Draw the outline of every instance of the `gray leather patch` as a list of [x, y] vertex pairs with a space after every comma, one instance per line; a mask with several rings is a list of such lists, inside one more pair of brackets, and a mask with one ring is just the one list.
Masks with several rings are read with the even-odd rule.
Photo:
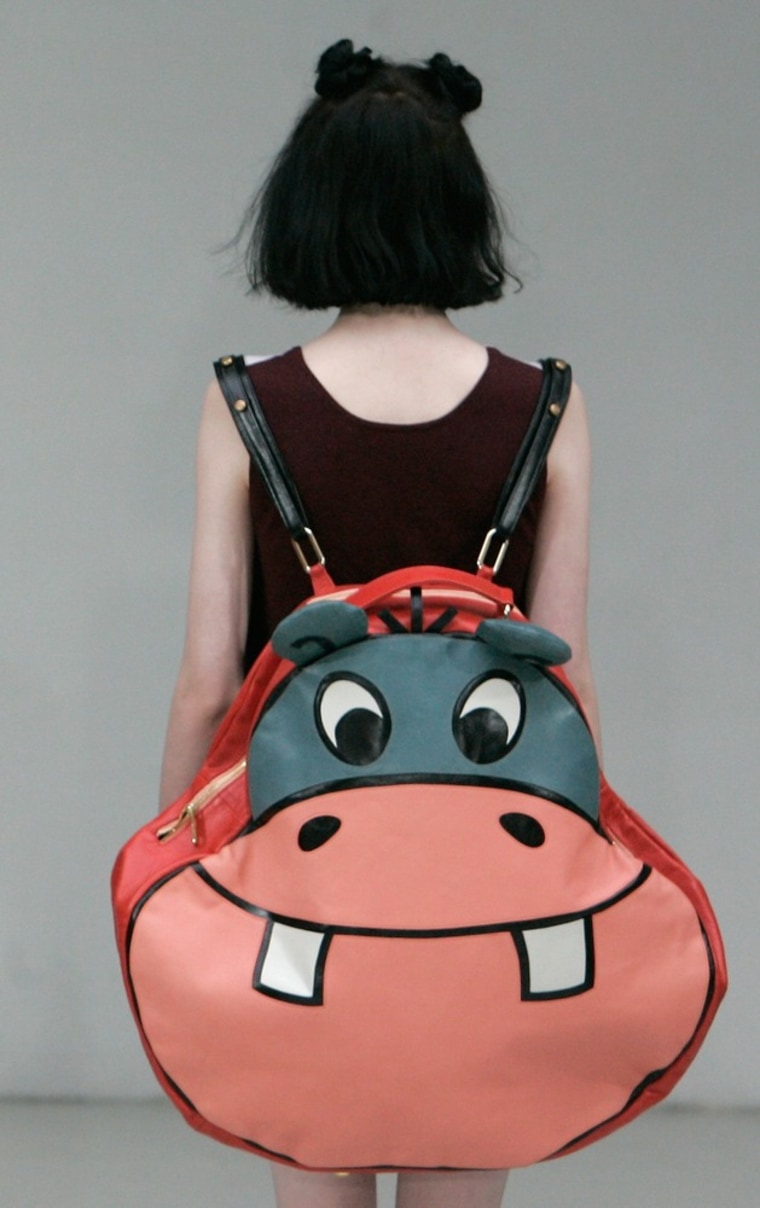
[[[532, 661], [509, 655], [473, 637], [415, 634], [391, 635], [359, 641], [321, 657], [296, 672], [260, 720], [251, 739], [248, 764], [251, 798], [256, 817], [285, 799], [308, 792], [352, 786], [365, 778], [453, 779], [492, 784], [498, 780], [564, 800], [595, 823], [599, 807], [599, 770], [593, 741], [578, 707], [549, 673]], [[388, 711], [390, 735], [377, 758], [359, 767], [342, 760], [320, 732], [318, 704], [325, 679], [338, 674], [358, 677], [372, 686]], [[457, 711], [468, 698], [468, 687], [492, 673], [504, 673], [519, 685], [522, 701], [518, 734], [505, 732], [504, 755], [480, 764], [467, 757], [468, 744], [459, 745], [456, 737]], [[514, 725], [515, 719], [507, 717], [504, 726]]]
[[275, 630], [271, 642], [277, 654], [301, 666], [305, 665], [331, 652], [363, 639], [367, 635], [368, 621], [365, 611], [343, 601], [331, 600], [318, 600], [299, 609], [285, 618]]

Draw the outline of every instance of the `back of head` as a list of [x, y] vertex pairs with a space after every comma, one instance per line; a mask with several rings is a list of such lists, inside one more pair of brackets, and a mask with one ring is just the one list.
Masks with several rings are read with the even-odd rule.
[[317, 96], [300, 117], [249, 210], [240, 232], [249, 234], [246, 263], [252, 289], [264, 288], [298, 307], [316, 309], [372, 304], [425, 306], [443, 310], [500, 298], [506, 277], [499, 206], [463, 126], [462, 117], [479, 106], [482, 92], [479, 80], [440, 52], [424, 64], [394, 64], [342, 40], [326, 50], [319, 60], [315, 88]]

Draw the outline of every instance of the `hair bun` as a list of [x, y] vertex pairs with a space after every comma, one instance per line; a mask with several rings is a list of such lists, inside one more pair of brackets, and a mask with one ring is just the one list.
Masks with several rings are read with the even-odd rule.
[[447, 54], [439, 52], [426, 62], [428, 67], [438, 79], [449, 97], [462, 115], [475, 110], [480, 106], [482, 99], [482, 86], [479, 80], [462, 65], [454, 64]]
[[354, 52], [353, 42], [349, 39], [342, 39], [332, 45], [324, 51], [318, 62], [315, 90], [319, 96], [328, 99], [343, 99], [361, 88], [380, 63], [372, 57], [372, 51], [366, 47]]

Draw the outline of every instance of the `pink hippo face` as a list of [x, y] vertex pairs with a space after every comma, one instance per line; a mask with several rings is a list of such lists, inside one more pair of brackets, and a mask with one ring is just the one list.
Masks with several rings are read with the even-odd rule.
[[[256, 724], [247, 754], [251, 823], [235, 841], [172, 876], [142, 907], [132, 939], [131, 967], [143, 1028], [158, 1062], [184, 1098], [216, 1127], [263, 1152], [315, 1168], [496, 1167], [525, 1164], [556, 1154], [625, 1116], [677, 1059], [696, 1031], [711, 992], [711, 961], [698, 918], [683, 892], [609, 836], [600, 822], [599, 772], [592, 740], [570, 689], [551, 669], [570, 654], [562, 641], [521, 621], [487, 620], [471, 635], [399, 627], [390, 616], [385, 636], [369, 636], [366, 615], [347, 604], [324, 600], [284, 621], [273, 640], [279, 653], [297, 663]], [[180, 937], [174, 929], [178, 909], [187, 922]], [[184, 1043], [188, 1028], [198, 1039], [194, 1050]]]

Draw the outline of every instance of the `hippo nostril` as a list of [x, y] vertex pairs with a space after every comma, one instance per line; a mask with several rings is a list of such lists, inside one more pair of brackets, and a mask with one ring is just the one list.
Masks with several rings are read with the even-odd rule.
[[516, 812], [502, 815], [499, 820], [505, 831], [522, 844], [534, 848], [541, 846], [545, 840], [545, 833], [543, 828], [537, 820], [528, 815]]
[[300, 828], [298, 839], [299, 848], [304, 851], [311, 851], [317, 849], [331, 839], [341, 826], [341, 820], [335, 816], [323, 815], [311, 819]]

